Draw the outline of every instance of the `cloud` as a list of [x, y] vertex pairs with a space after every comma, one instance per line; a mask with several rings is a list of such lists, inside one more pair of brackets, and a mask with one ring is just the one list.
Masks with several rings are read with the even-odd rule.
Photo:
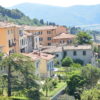
[[36, 3], [45, 4], [57, 6], [66, 6], [79, 5], [91, 5], [100, 4], [100, 0], [0, 0], [0, 5], [5, 6], [3, 7], [8, 7], [18, 4], [26, 2]]

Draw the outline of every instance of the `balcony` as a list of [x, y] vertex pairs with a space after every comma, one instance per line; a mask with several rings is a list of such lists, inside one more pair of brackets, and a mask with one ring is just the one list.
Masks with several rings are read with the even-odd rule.
[[16, 46], [16, 43], [11, 43], [13, 44], [9, 43], [9, 47], [13, 47]]

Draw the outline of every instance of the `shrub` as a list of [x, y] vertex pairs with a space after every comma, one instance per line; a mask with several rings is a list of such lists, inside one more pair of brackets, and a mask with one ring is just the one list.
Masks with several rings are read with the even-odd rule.
[[40, 93], [38, 89], [34, 88], [30, 89], [26, 91], [26, 96], [31, 99], [34, 100], [40, 100]]
[[74, 59], [74, 63], [77, 63], [83, 65], [84, 64], [83, 60], [79, 59]]
[[81, 98], [81, 100], [100, 100], [100, 90], [98, 89], [89, 89], [91, 90], [86, 90], [82, 93]]
[[74, 68], [81, 68], [82, 66], [80, 64], [74, 63], [70, 66]]
[[57, 84], [57, 80], [53, 80], [52, 83], [53, 87], [56, 88]]
[[70, 66], [73, 62], [72, 58], [68, 57], [67, 57], [63, 59], [62, 62], [62, 66], [63, 66], [66, 67], [64, 66], [70, 67]]

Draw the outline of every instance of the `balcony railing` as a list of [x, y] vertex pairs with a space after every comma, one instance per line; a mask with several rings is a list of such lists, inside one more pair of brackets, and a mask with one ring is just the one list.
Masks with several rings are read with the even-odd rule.
[[13, 44], [9, 44], [9, 47], [13, 47], [16, 46], [16, 43], [11, 43]]

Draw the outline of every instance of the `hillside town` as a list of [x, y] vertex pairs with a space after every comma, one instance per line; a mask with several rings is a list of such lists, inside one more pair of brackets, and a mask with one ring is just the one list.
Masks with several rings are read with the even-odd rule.
[[[100, 62], [96, 60], [99, 59], [100, 55], [100, 44], [93, 41], [92, 42], [94, 43], [77, 43], [77, 35], [75, 35], [71, 34], [69, 29], [67, 27], [55, 25], [53, 26], [34, 26], [22, 25], [18, 25], [13, 23], [7, 22], [0, 22], [0, 53], [4, 55], [3, 58], [3, 59], [6, 57], [11, 57], [11, 59], [14, 59], [14, 62], [19, 62], [19, 59], [23, 62], [24, 60], [28, 63], [23, 57], [22, 59], [20, 55], [18, 58], [12, 56], [14, 54], [20, 54], [31, 59], [31, 63], [32, 61], [34, 64], [35, 70], [35, 74], [40, 80], [37, 81], [42, 84], [48, 84], [43, 82], [43, 80], [46, 80], [47, 83], [47, 79], [51, 79], [55, 80], [58, 76], [58, 78], [62, 77], [63, 74], [58, 74], [59, 72], [62, 73], [62, 72], [65, 73], [65, 66], [74, 66], [74, 65], [74, 64], [70, 65], [71, 63], [71, 60], [79, 62], [75, 65], [76, 66], [85, 66], [89, 65], [97, 67], [97, 68], [100, 67], [99, 62], [100, 64]], [[8, 76], [10, 75], [9, 72], [10, 70], [5, 67], [4, 68], [0, 70], [1, 75], [6, 75], [8, 72]], [[63, 84], [61, 88], [61, 90], [65, 89], [66, 85], [65, 86], [65, 82], [61, 81], [61, 83], [58, 82], [59, 84]], [[64, 64], [64, 59], [70, 59], [70, 61], [68, 62], [66, 61]], [[46, 98], [49, 95], [47, 90], [46, 90]], [[54, 98], [56, 97], [56, 96], [52, 99], [49, 100], [59, 100]], [[98, 49], [98, 52], [96, 52], [95, 48]], [[22, 66], [27, 66], [23, 64], [22, 64]], [[55, 81], [54, 82], [54, 84], [57, 84]], [[11, 61], [9, 60], [7, 63], [8, 63]], [[77, 64], [81, 64], [82, 65], [77, 65]], [[46, 99], [44, 100], [48, 100], [50, 99]], [[8, 79], [9, 81], [11, 80], [9, 79]], [[59, 94], [58, 92], [57, 96]], [[69, 62], [70, 64], [68, 65]], [[9, 91], [9, 86], [8, 89]], [[3, 92], [4, 94], [4, 89]], [[45, 94], [44, 92], [41, 93], [43, 93]], [[71, 99], [74, 100], [76, 99]], [[63, 72], [62, 70], [63, 68]]]
[[[92, 64], [95, 65], [95, 56], [94, 54], [92, 45], [82, 45], [74, 44], [74, 43], [76, 36], [69, 33], [68, 29], [62, 26], [24, 26], [16, 25], [12, 23], [2, 22], [0, 22], [0, 44], [1, 52], [5, 54], [6, 55], [10, 55], [14, 53], [21, 53], [26, 56], [28, 56], [32, 58], [33, 62], [35, 62], [36, 71], [40, 77], [50, 77], [53, 75], [54, 65], [54, 59], [57, 59], [59, 64], [61, 65], [61, 62], [63, 58], [63, 56], [67, 57], [67, 56], [72, 58], [73, 59], [81, 59], [84, 63], [84, 65], [88, 64]], [[43, 59], [44, 63], [42, 61]]]

